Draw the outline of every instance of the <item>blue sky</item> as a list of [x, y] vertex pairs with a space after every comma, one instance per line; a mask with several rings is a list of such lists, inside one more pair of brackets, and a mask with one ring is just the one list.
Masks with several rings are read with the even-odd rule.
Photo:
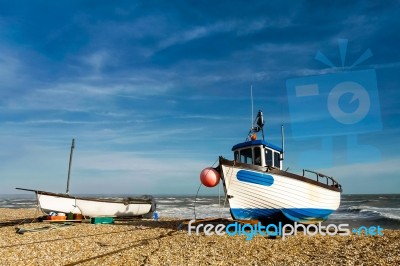
[[[285, 124], [286, 152], [284, 164], [291, 171], [299, 173], [303, 167], [318, 170], [333, 176], [343, 185], [345, 193], [400, 193], [399, 154], [400, 23], [398, 19], [399, 1], [336, 1], [328, 4], [311, 1], [215, 1], [209, 2], [179, 1], [70, 1], [0, 1], [0, 163], [1, 193], [16, 193], [15, 186], [59, 192], [65, 191], [70, 146], [72, 137], [76, 139], [70, 188], [71, 193], [194, 194], [199, 184], [199, 173], [204, 167], [212, 165], [220, 155], [232, 159], [230, 147], [246, 138], [251, 119], [250, 86], [253, 86], [255, 112], [261, 108], [265, 115], [267, 140], [280, 145], [280, 124]], [[369, 114], [352, 126], [340, 124], [328, 117], [326, 100], [330, 89], [342, 81], [345, 74], [349, 80], [371, 87]], [[328, 90], [317, 97], [291, 104], [289, 80], [318, 82]], [[346, 114], [355, 111], [362, 102], [345, 93], [338, 103]], [[350, 67], [369, 48], [372, 56], [355, 66]], [[318, 51], [325, 55], [336, 68], [315, 59]], [[339, 43], [348, 40], [343, 68]], [[360, 75], [356, 73], [369, 70], [376, 74]], [[215, 193], [216, 189], [204, 189], [201, 193]], [[361, 82], [364, 77], [374, 84]]]

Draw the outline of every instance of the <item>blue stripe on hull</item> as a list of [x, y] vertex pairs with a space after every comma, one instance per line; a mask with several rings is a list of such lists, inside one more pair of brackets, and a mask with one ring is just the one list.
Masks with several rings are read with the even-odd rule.
[[256, 172], [252, 171], [240, 170], [237, 174], [237, 178], [239, 181], [256, 184], [266, 186], [270, 186], [274, 183], [274, 179], [272, 175]]
[[309, 208], [295, 208], [277, 209], [255, 208], [232, 208], [231, 211], [235, 219], [241, 219], [245, 220], [249, 219], [264, 220], [278, 220], [282, 218], [286, 218], [293, 222], [306, 223], [314, 223], [321, 222], [327, 219], [328, 217], [334, 210], [325, 209]]

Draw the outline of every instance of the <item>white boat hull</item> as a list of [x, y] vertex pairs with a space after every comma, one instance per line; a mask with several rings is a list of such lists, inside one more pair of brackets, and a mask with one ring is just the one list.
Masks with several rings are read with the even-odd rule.
[[35, 192], [37, 196], [38, 202], [42, 211], [48, 214], [50, 212], [75, 213], [79, 213], [85, 216], [94, 217], [104, 216], [107, 217], [126, 217], [141, 216], [149, 213], [155, 210], [155, 202], [151, 199], [143, 199], [139, 198], [135, 199], [130, 198], [119, 200], [107, 199], [87, 198], [70, 196], [65, 194], [62, 194], [40, 191], [29, 190]]
[[240, 167], [233, 165], [221, 164], [221, 175], [225, 186], [225, 190], [228, 198], [233, 218], [238, 219], [277, 220], [283, 217], [295, 222], [308, 223], [315, 223], [326, 220], [329, 215], [339, 208], [341, 194], [339, 189], [325, 185], [314, 184], [318, 182], [306, 182], [299, 177], [298, 179], [270, 172], [262, 171], [255, 169]]

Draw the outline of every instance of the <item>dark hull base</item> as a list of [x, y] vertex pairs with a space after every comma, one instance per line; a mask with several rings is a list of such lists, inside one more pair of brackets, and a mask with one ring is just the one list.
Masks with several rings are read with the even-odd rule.
[[282, 223], [294, 224], [295, 222], [305, 224], [316, 224], [325, 221], [328, 217], [334, 210], [329, 210], [313, 209], [309, 208], [307, 209], [247, 209], [231, 209], [230, 211], [233, 219], [238, 220], [257, 220], [263, 223], [273, 223], [273, 224], [281, 222]]

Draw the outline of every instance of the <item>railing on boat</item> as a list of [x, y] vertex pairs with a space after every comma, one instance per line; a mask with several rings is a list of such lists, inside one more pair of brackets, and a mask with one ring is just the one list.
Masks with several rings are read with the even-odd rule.
[[[305, 169], [303, 169], [303, 177], [305, 177], [305, 173], [308, 172], [316, 175], [317, 181], [318, 182], [323, 183], [322, 180], [320, 182], [319, 178], [321, 177], [326, 179], [326, 184], [329, 185], [333, 186], [339, 188], [341, 188], [341, 185], [332, 177], [325, 175], [321, 173]], [[329, 184], [329, 180], [332, 183], [330, 184]]]

